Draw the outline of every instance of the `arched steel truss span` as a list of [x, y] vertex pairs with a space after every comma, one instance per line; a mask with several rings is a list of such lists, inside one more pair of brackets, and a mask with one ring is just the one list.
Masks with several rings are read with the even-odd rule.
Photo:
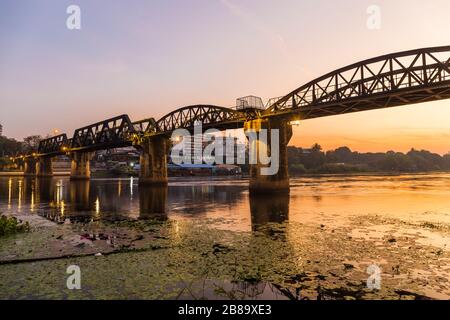
[[193, 105], [180, 108], [166, 115], [157, 121], [152, 118], [147, 119], [136, 122], [133, 123], [135, 129], [146, 134], [165, 134], [170, 133], [177, 129], [183, 129], [192, 130], [197, 122], [202, 124], [203, 129], [214, 128], [222, 129], [235, 127], [240, 128], [247, 116], [245, 112], [219, 106], [211, 105]]
[[262, 114], [266, 117], [286, 115], [292, 118], [306, 119], [376, 109], [412, 104], [450, 98], [450, 45], [441, 47], [426, 48], [385, 55], [353, 64], [329, 73], [302, 86], [278, 100], [267, 108]]

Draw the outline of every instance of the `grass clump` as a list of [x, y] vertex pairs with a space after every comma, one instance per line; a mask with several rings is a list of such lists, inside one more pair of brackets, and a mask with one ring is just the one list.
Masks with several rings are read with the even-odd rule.
[[16, 217], [8, 217], [4, 215], [0, 215], [0, 236], [2, 236], [23, 232], [27, 232], [31, 229], [28, 222], [23, 223], [20, 219], [19, 221]]

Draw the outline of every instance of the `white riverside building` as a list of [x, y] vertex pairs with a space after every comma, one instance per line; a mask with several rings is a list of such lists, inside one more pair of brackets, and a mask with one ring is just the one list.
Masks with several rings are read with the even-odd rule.
[[[204, 164], [208, 163], [211, 164], [244, 164], [247, 145], [238, 141], [237, 137], [230, 136], [224, 137], [223, 135], [221, 139], [214, 140], [216, 136], [210, 135], [205, 135], [197, 134], [199, 135], [188, 136], [184, 136], [181, 142], [174, 142], [174, 145], [182, 145], [176, 148], [184, 150], [181, 154], [172, 156], [172, 151], [169, 152], [169, 163]], [[205, 148], [211, 144], [215, 145], [213, 153], [208, 156], [204, 155]], [[223, 155], [222, 160], [216, 162], [216, 152], [220, 152], [220, 149]], [[187, 150], [186, 154], [182, 153]]]

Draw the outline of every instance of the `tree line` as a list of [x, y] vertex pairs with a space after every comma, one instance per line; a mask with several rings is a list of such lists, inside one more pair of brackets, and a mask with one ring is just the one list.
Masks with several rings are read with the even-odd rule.
[[[389, 151], [385, 153], [379, 152], [375, 153], [371, 152], [365, 153], [354, 151], [345, 146], [329, 151], [324, 152], [319, 144], [315, 144], [309, 149], [291, 146], [288, 147], [288, 154], [289, 172], [292, 174], [317, 173], [340, 173], [363, 172], [412, 172], [445, 171], [450, 170], [450, 153], [443, 156], [426, 150], [418, 150], [412, 149], [407, 153]], [[43, 137], [36, 135], [25, 137], [22, 142], [4, 136], [0, 136], [0, 169], [11, 162], [9, 158], [19, 154], [32, 152], [36, 150], [40, 141]]]
[[8, 157], [15, 156], [22, 153], [31, 152], [37, 150], [39, 143], [43, 138], [39, 135], [33, 135], [27, 137], [22, 140], [24, 141], [18, 141], [15, 139], [4, 136], [0, 136], [0, 157]]
[[43, 139], [40, 135], [34, 135], [24, 138], [22, 142], [15, 139], [9, 138], [5, 136], [0, 136], [0, 169], [10, 164], [11, 163], [10, 158], [16, 156], [20, 154], [36, 151], [38, 147], [39, 141]]
[[384, 153], [380, 152], [374, 153], [361, 153], [344, 146], [331, 151], [324, 152], [319, 144], [315, 144], [309, 149], [304, 149], [296, 147], [288, 147], [289, 172], [293, 174], [312, 173], [337, 173], [360, 172], [414, 172], [443, 171], [450, 170], [450, 153], [443, 156], [426, 150], [418, 150], [412, 149], [406, 153], [391, 151]]

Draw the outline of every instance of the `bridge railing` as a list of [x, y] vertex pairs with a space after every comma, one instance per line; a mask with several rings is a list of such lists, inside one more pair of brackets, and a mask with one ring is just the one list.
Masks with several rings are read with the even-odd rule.
[[136, 132], [141, 133], [149, 133], [156, 132], [157, 130], [157, 123], [155, 119], [153, 118], [148, 118], [146, 119], [145, 119], [138, 121], [132, 123], [134, 128]]

